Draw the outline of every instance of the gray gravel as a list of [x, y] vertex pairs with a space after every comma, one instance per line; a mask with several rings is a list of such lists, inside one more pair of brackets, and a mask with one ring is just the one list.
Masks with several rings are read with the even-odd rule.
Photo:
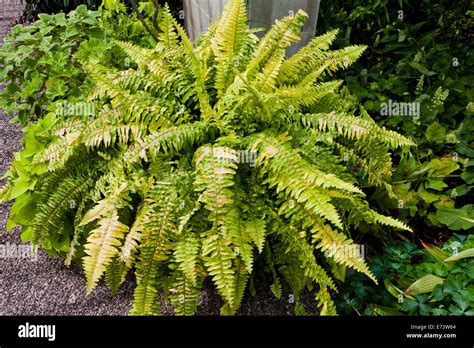
[[[90, 296], [86, 294], [85, 278], [82, 271], [77, 266], [65, 267], [61, 258], [49, 256], [40, 249], [36, 257], [30, 252], [28, 257], [14, 257], [0, 258], [0, 315], [126, 315], [130, 309], [135, 283], [133, 276], [128, 278], [117, 295], [113, 296], [102, 282]], [[281, 300], [275, 299], [270, 291], [260, 292], [256, 298], [246, 294], [238, 315], [290, 315], [294, 312], [288, 301], [288, 294]], [[21, 150], [21, 140], [22, 132], [19, 126], [9, 122], [9, 118], [0, 108], [0, 176], [6, 172], [13, 157], [13, 152]], [[16, 0], [10, 0], [10, 5], [5, 5], [6, 0], [0, 0], [0, 42], [22, 12], [22, 5]], [[0, 246], [7, 248], [20, 248], [21, 244], [19, 227], [6, 234], [5, 229], [11, 203], [0, 205]], [[211, 283], [207, 282], [201, 298], [197, 314], [202, 315], [218, 315], [222, 302], [214, 290]], [[307, 294], [305, 303], [314, 303]]]

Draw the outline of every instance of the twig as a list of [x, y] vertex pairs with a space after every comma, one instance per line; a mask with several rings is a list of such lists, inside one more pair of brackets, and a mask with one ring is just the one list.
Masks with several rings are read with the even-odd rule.
[[152, 30], [146, 22], [143, 17], [138, 8], [135, 0], [130, 0], [132, 5], [133, 10], [134, 10], [137, 15], [137, 16], [142, 23], [145, 28], [150, 34], [156, 42], [159, 42], [159, 40], [157, 36]]
[[160, 34], [161, 30], [158, 24], [157, 18], [158, 16], [159, 10], [160, 4], [159, 6], [158, 0], [152, 0], [152, 1], [154, 7], [154, 11], [152, 19], [152, 23], [156, 31]]

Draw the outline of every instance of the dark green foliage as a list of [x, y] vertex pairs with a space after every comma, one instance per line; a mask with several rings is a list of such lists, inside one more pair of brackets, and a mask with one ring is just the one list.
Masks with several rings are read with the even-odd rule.
[[[365, 108], [378, 123], [391, 129], [411, 135], [416, 141], [417, 147], [408, 152], [396, 152], [398, 167], [387, 187], [375, 190], [373, 198], [380, 208], [412, 222], [416, 230], [424, 230], [424, 226], [439, 227], [430, 231], [432, 239], [446, 227], [455, 230], [472, 228], [472, 208], [466, 205], [473, 201], [474, 151], [474, 118], [473, 94], [474, 79], [472, 67], [474, 62], [472, 33], [474, 13], [468, 1], [432, 1], [424, 0], [419, 2], [382, 0], [352, 1], [340, 1], [322, 2], [319, 24], [322, 28], [340, 27], [346, 34], [339, 39], [339, 44], [344, 45], [348, 42], [369, 45], [367, 54], [344, 74], [348, 87], [362, 102]], [[419, 117], [381, 115], [382, 104], [389, 101], [419, 103], [420, 107]], [[450, 220], [458, 220], [471, 216], [471, 221], [454, 227]]]
[[[33, 120], [44, 117], [47, 113], [51, 104], [57, 104], [53, 109], [60, 110], [59, 105], [66, 103], [62, 111], [64, 117], [71, 116], [67, 104], [72, 105], [77, 102], [85, 102], [84, 97], [90, 93], [91, 82], [81, 62], [92, 64], [100, 63], [105, 66], [112, 66], [123, 68], [131, 64], [121, 50], [111, 41], [117, 35], [145, 45], [152, 42], [143, 29], [130, 13], [114, 6], [101, 8], [100, 11], [90, 11], [82, 5], [66, 15], [62, 13], [52, 15], [40, 14], [39, 20], [29, 26], [16, 25], [5, 39], [5, 43], [0, 52], [0, 82], [7, 86], [0, 93], [0, 107], [10, 114], [18, 113], [14, 121], [19, 121], [24, 125]], [[113, 16], [114, 22], [109, 21]]]
[[55, 100], [63, 100], [66, 96], [72, 99], [87, 93], [89, 87], [85, 80], [85, 73], [76, 59], [75, 55], [81, 45], [87, 45], [87, 40], [104, 37], [96, 19], [100, 13], [88, 11], [84, 5], [66, 15], [62, 13], [54, 15], [41, 14], [39, 20], [30, 26], [16, 25], [5, 39], [5, 43], [0, 52], [0, 82], [6, 83], [6, 87], [0, 94], [0, 107], [10, 114], [18, 112], [17, 119], [24, 125], [31, 119], [39, 118], [44, 116], [46, 107]]
[[25, 10], [23, 15], [23, 19], [28, 22], [30, 22], [39, 19], [38, 15], [42, 13], [51, 14], [62, 12], [66, 13], [73, 10], [77, 7], [81, 5], [86, 5], [88, 9], [93, 10], [97, 10], [101, 4], [102, 0], [26, 0]]
[[[373, 258], [369, 263], [374, 275], [381, 280], [379, 285], [375, 286], [356, 274], [349, 275], [336, 302], [339, 313], [345, 315], [465, 315], [474, 315], [474, 236], [455, 235], [444, 244], [442, 250], [426, 244], [425, 249], [419, 248], [413, 244], [405, 242], [401, 242], [386, 248], [382, 254]], [[431, 284], [426, 291], [417, 292], [409, 289], [413, 287], [414, 282], [429, 275], [441, 284], [435, 285]], [[462, 255], [463, 250], [471, 256], [452, 261], [441, 261], [450, 255]]]

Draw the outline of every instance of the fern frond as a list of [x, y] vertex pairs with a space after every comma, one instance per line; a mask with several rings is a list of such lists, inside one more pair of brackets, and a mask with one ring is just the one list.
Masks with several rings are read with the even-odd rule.
[[94, 208], [88, 211], [83, 217], [78, 226], [83, 226], [88, 224], [93, 221], [109, 216], [115, 211], [116, 211], [122, 206], [122, 202], [128, 198], [127, 184], [123, 183], [118, 187], [106, 197], [102, 200], [97, 203]]
[[252, 273], [254, 259], [253, 252], [253, 247], [251, 244], [252, 240], [247, 232], [246, 224], [242, 219], [239, 213], [236, 209], [230, 209], [223, 217], [223, 224], [222, 231], [227, 239], [231, 240], [234, 247], [234, 252], [243, 260], [248, 273]]
[[247, 14], [244, 0], [230, 0], [226, 6], [218, 22], [214, 36], [211, 41], [211, 46], [218, 61], [226, 61], [231, 60], [235, 57], [237, 52], [241, 49], [246, 31]]
[[261, 220], [255, 220], [251, 221], [246, 221], [245, 226], [245, 231], [254, 244], [258, 249], [260, 254], [261, 253], [262, 253], [266, 237], [266, 225], [265, 221]]
[[221, 314], [226, 315], [235, 315], [235, 314], [241, 303], [246, 289], [249, 278], [249, 274], [247, 273], [247, 269], [242, 259], [238, 258], [235, 261], [235, 268], [236, 270], [234, 278], [234, 282], [235, 296], [236, 298], [234, 303], [232, 306], [228, 303], [224, 304], [220, 310]]
[[197, 264], [199, 256], [200, 248], [200, 244], [198, 239], [192, 235], [190, 235], [185, 237], [181, 240], [177, 242], [175, 246], [173, 255], [176, 262], [180, 271], [184, 277], [194, 285], [196, 285], [197, 281]]
[[177, 45], [178, 41], [178, 36], [174, 28], [173, 21], [173, 17], [170, 9], [168, 3], [165, 3], [160, 14], [158, 22], [160, 28], [162, 32], [158, 34], [158, 36], [161, 42], [168, 47], [173, 47]]
[[43, 152], [36, 155], [33, 161], [34, 164], [43, 163], [48, 163], [48, 171], [53, 171], [62, 167], [63, 167], [67, 160], [73, 155], [75, 146], [80, 140], [81, 136], [81, 131], [76, 131], [66, 134], [65, 136], [58, 138], [43, 151]]
[[105, 280], [108, 287], [111, 290], [112, 294], [117, 294], [118, 290], [125, 279], [127, 269], [125, 265], [121, 262], [118, 256], [115, 256], [112, 260], [107, 266], [105, 274]]
[[153, 156], [157, 156], [159, 152], [165, 153], [178, 152], [186, 146], [192, 146], [202, 144], [211, 127], [207, 122], [194, 122], [164, 129], [164, 130], [151, 134], [147, 137], [144, 140], [145, 147], [150, 151]]
[[255, 84], [255, 88], [264, 92], [270, 92], [274, 90], [276, 86], [276, 80], [277, 80], [280, 68], [285, 56], [285, 49], [278, 49], [266, 63], [263, 67], [261, 72], [257, 74]]
[[[334, 29], [320, 36], [313, 38], [307, 45], [302, 48], [294, 55], [285, 61], [282, 67], [282, 74], [279, 80], [283, 85], [293, 80], [296, 76], [300, 76], [300, 70], [301, 66], [306, 66], [313, 65], [324, 56], [324, 51], [327, 51], [339, 33], [339, 29]], [[308, 69], [307, 73], [318, 69]]]
[[411, 228], [402, 222], [395, 219], [391, 217], [382, 215], [377, 212], [369, 207], [367, 202], [359, 199], [352, 199], [348, 200], [338, 200], [337, 203], [342, 209], [349, 212], [348, 221], [356, 227], [362, 222], [370, 224], [380, 224], [386, 226], [392, 227], [401, 230], [410, 231], [411, 233]]
[[274, 52], [280, 49], [285, 49], [295, 42], [298, 42], [300, 39], [299, 35], [301, 31], [301, 28], [304, 24], [308, 16], [304, 11], [300, 10], [295, 15], [286, 17], [281, 20], [276, 20], [276, 22], [264, 37], [263, 37], [254, 53], [253, 58], [248, 65], [247, 69], [244, 74], [244, 76], [248, 76], [249, 80], [257, 74], [260, 70], [268, 61], [273, 56]]
[[115, 213], [110, 217], [104, 218], [99, 221], [99, 227], [91, 232], [85, 246], [86, 255], [83, 260], [84, 270], [87, 281], [87, 290], [89, 294], [92, 291], [98, 282], [108, 266], [119, 252], [118, 248], [121, 244], [121, 240], [128, 231], [129, 230], [128, 226], [119, 221], [119, 216]]
[[236, 297], [234, 281], [235, 272], [233, 268], [233, 261], [236, 257], [233, 252], [230, 246], [230, 242], [224, 240], [219, 236], [214, 234], [206, 238], [203, 242], [203, 246], [202, 253], [208, 273], [212, 278], [220, 295], [229, 303], [230, 307], [233, 307], [236, 301]]
[[199, 298], [200, 292], [197, 284], [191, 280], [179, 271], [177, 271], [172, 274], [172, 283], [169, 290], [170, 294], [169, 297], [170, 301], [173, 306], [175, 314], [179, 316], [190, 316], [194, 314], [199, 303]]
[[367, 141], [374, 140], [384, 143], [392, 147], [412, 146], [415, 144], [411, 140], [393, 131], [380, 127], [373, 122], [362, 118], [344, 114], [331, 113], [327, 114], [315, 114], [301, 115], [301, 120], [304, 125], [317, 128], [321, 131], [337, 131], [340, 135], [352, 140], [363, 140]]
[[[344, 48], [339, 50], [329, 51], [328, 50], [338, 33], [338, 30], [333, 30], [321, 36], [316, 37], [307, 45], [300, 50], [297, 54], [286, 60], [282, 67], [282, 78], [278, 81], [282, 84], [293, 84], [300, 83], [304, 80], [308, 82], [307, 78], [312, 72], [317, 71], [322, 68], [327, 68], [332, 71], [336, 71], [341, 68], [347, 68], [360, 58], [366, 49], [366, 46], [356, 45]], [[312, 75], [311, 79], [315, 78]]]
[[365, 274], [377, 284], [377, 281], [375, 277], [369, 269], [363, 258], [359, 253], [358, 246], [353, 243], [353, 241], [341, 233], [333, 230], [328, 225], [321, 225], [313, 228], [312, 233], [313, 237], [316, 242], [319, 242], [317, 246], [322, 251], [327, 253], [327, 257], [332, 259], [342, 265], [356, 269], [356, 270]]
[[194, 183], [196, 192], [202, 192], [200, 200], [210, 212], [210, 220], [214, 221], [216, 227], [223, 224], [222, 218], [234, 202], [233, 193], [230, 189], [234, 184], [233, 178], [236, 173], [238, 157], [236, 151], [230, 148], [224, 147], [214, 147], [206, 145], [201, 147], [196, 151], [194, 160], [196, 165], [197, 175]]
[[[86, 178], [79, 176], [68, 176], [61, 180], [56, 176], [52, 176], [50, 180], [44, 184], [41, 190], [43, 192], [37, 206], [37, 212], [34, 218], [32, 240], [35, 244], [39, 244], [43, 240], [53, 235], [60, 235], [66, 225], [65, 220], [68, 212], [72, 212], [81, 200], [82, 195], [90, 189], [94, 181], [94, 177]], [[54, 185], [56, 190], [50, 190], [47, 185]]]
[[282, 87], [267, 95], [267, 102], [276, 105], [284, 110], [283, 117], [285, 117], [287, 123], [296, 122], [295, 118], [299, 112], [301, 112], [303, 107], [310, 107], [315, 105], [324, 97], [329, 94], [335, 94], [342, 83], [342, 81], [334, 81], [321, 83], [314, 86], [310, 85], [302, 86], [288, 86]]
[[141, 240], [143, 231], [145, 228], [146, 218], [149, 213], [149, 208], [146, 204], [142, 203], [138, 209], [134, 222], [126, 236], [122, 247], [120, 253], [120, 257], [121, 261], [125, 264], [127, 268], [131, 268], [133, 263], [135, 260], [135, 255], [139, 248], [139, 244]]
[[136, 268], [137, 286], [134, 296], [134, 304], [130, 313], [134, 315], [155, 315], [160, 313], [157, 300], [160, 264], [169, 258], [172, 252], [173, 246], [173, 241], [176, 237], [177, 233], [176, 227], [177, 223], [175, 216], [177, 209], [176, 195], [172, 187], [169, 183], [161, 182], [155, 185], [151, 190], [146, 200], [147, 204], [151, 207], [150, 212], [147, 216], [147, 221], [141, 237], [142, 241], [139, 250], [140, 254]]
[[[326, 180], [321, 178], [318, 180], [322, 173], [316, 169], [311, 167], [306, 161], [299, 156], [297, 151], [293, 150], [288, 143], [283, 142], [279, 139], [270, 137], [261, 133], [253, 148], [259, 148], [260, 152], [257, 158], [257, 162], [261, 165], [261, 170], [268, 176], [264, 183], [270, 186], [276, 188], [277, 193], [284, 192], [287, 196], [291, 197], [298, 202], [305, 205], [309, 211], [328, 220], [338, 227], [342, 229], [342, 221], [335, 207], [330, 203], [331, 199], [324, 190], [318, 190], [315, 184], [320, 184], [322, 188], [326, 184]], [[341, 189], [345, 189], [349, 188], [353, 191], [358, 189], [351, 185], [343, 182], [336, 177], [329, 175], [323, 174], [325, 178], [330, 178], [329, 185], [336, 185]]]
[[295, 229], [290, 228], [283, 231], [279, 232], [283, 242], [285, 243], [287, 252], [293, 252], [301, 262], [301, 266], [305, 275], [317, 283], [323, 288], [328, 288], [336, 291], [336, 286], [331, 278], [321, 266], [316, 261], [314, 255], [314, 251], [311, 245], [307, 242], [305, 237]]
[[121, 144], [126, 144], [132, 139], [138, 139], [140, 131], [140, 126], [136, 124], [117, 125], [107, 124], [103, 125], [98, 125], [94, 128], [88, 130], [84, 138], [83, 142], [85, 146], [90, 147], [98, 147], [102, 145], [106, 147], [109, 147], [117, 141]]

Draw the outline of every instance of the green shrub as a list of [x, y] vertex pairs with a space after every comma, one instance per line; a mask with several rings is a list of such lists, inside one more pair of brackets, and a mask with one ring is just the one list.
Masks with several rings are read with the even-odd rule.
[[383, 280], [383, 284], [375, 287], [357, 274], [350, 275], [343, 286], [344, 290], [336, 301], [338, 310], [342, 314], [351, 315], [355, 314], [370, 315], [474, 315], [474, 258], [474, 236], [455, 235], [444, 244], [442, 249], [426, 244], [424, 249], [420, 249], [414, 244], [403, 242], [386, 248], [383, 254], [374, 258], [370, 263], [370, 268], [376, 277]]
[[107, 1], [108, 6], [101, 7], [99, 11], [90, 11], [83, 5], [66, 15], [62, 13], [53, 15], [39, 14], [40, 19], [30, 26], [16, 25], [6, 37], [4, 45], [0, 51], [0, 83], [7, 85], [0, 93], [0, 106], [7, 114], [18, 114], [12, 121], [20, 121], [22, 125], [45, 116], [51, 103], [80, 102], [90, 93], [91, 82], [81, 62], [86, 60], [89, 64], [100, 63], [104, 65], [125, 68], [129, 63], [121, 50], [112, 42], [112, 38], [127, 38], [132, 41], [150, 47], [154, 42], [136, 19], [134, 14], [129, 14], [119, 1]]
[[[318, 37], [293, 57], [285, 60], [285, 49], [299, 39], [300, 29], [307, 16], [303, 11], [281, 20], [259, 41], [247, 24], [244, 0], [231, 0], [222, 17], [194, 46], [171, 15], [168, 8], [160, 13], [160, 41], [152, 50], [126, 42], [117, 42], [137, 66], [126, 70], [84, 62], [95, 86], [88, 100], [99, 106], [92, 118], [79, 114], [60, 117], [53, 110], [36, 125], [30, 125], [25, 138], [26, 146], [17, 156], [2, 192], [4, 199], [16, 198], [8, 228], [20, 223], [23, 238], [66, 257], [66, 263], [77, 260], [85, 270], [88, 291], [92, 291], [103, 275], [110, 288], [116, 292], [128, 271], [134, 268], [137, 281], [132, 314], [158, 314], [160, 309], [157, 293], [162, 293], [173, 306], [176, 314], [193, 314], [198, 303], [199, 291], [204, 278], [211, 277], [224, 302], [222, 313], [236, 313], [255, 267], [261, 264], [272, 280], [271, 290], [278, 298], [284, 290], [293, 292], [297, 313], [305, 313], [298, 296], [305, 289], [314, 289], [323, 315], [336, 314], [331, 294], [336, 288], [331, 272], [338, 278], [345, 267], [351, 267], [376, 280], [360, 255], [338, 251], [357, 247], [349, 235], [356, 235], [361, 223], [381, 232], [381, 225], [407, 230], [407, 226], [370, 208], [359, 184], [382, 185], [391, 173], [390, 149], [413, 145], [411, 140], [378, 126], [346, 91], [340, 91], [341, 81], [322, 82], [324, 78], [340, 68], [347, 68], [361, 55], [366, 47], [354, 46], [334, 51], [329, 48], [337, 33], [333, 31]], [[360, 169], [354, 170], [343, 161], [356, 163]]]
[[75, 59], [75, 55], [81, 44], [92, 38], [102, 38], [103, 34], [98, 25], [97, 19], [99, 12], [88, 11], [84, 5], [66, 15], [62, 13], [54, 15], [41, 14], [39, 20], [30, 26], [16, 25], [4, 39], [5, 43], [0, 51], [0, 82], [7, 85], [0, 93], [0, 106], [8, 114], [18, 113], [17, 119], [24, 125], [31, 119], [39, 118], [44, 116], [46, 107], [55, 100], [62, 100], [66, 97], [74, 98], [87, 93], [88, 85], [84, 83], [86, 75], [79, 62]]
[[100, 0], [26, 0], [25, 10], [23, 16], [25, 21], [31, 22], [39, 19], [39, 14], [43, 13], [48, 14], [53, 14], [61, 12], [68, 12], [73, 10], [77, 7], [81, 5], [85, 5], [88, 9], [93, 10], [97, 10], [102, 1]]
[[[345, 77], [349, 90], [359, 98], [370, 115], [381, 125], [396, 131], [401, 131], [415, 139], [417, 146], [408, 152], [396, 151], [397, 169], [387, 187], [373, 189], [373, 202], [381, 209], [409, 223], [419, 233], [432, 240], [447, 227], [452, 230], [472, 229], [474, 225], [471, 205], [473, 196], [471, 192], [474, 181], [473, 90], [473, 63], [471, 31], [473, 14], [469, 2], [437, 1], [422, 0], [415, 5], [409, 1], [370, 0], [349, 2], [338, 0], [322, 3], [319, 24], [322, 28], [341, 27], [346, 34], [338, 43], [343, 46], [348, 42], [366, 44], [369, 48], [361, 61], [346, 72]], [[416, 103], [420, 106], [418, 117], [381, 115], [382, 104], [390, 101]], [[438, 227], [428, 232], [424, 232], [426, 226]], [[454, 221], [464, 221], [460, 225]]]

